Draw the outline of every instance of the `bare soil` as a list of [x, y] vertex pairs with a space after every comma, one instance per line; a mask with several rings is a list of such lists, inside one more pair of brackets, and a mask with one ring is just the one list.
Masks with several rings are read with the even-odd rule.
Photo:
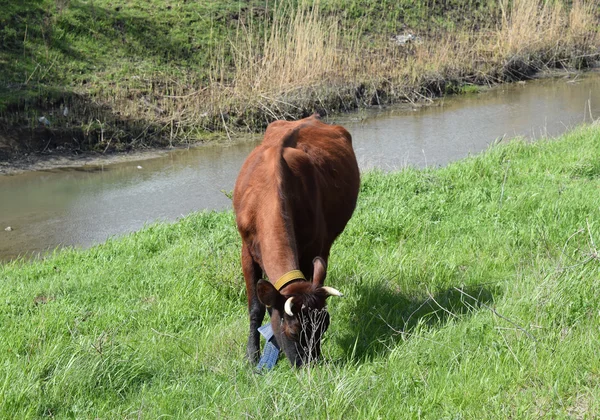
[[59, 168], [67, 168], [91, 166], [99, 166], [125, 162], [143, 160], [162, 156], [177, 148], [162, 149], [156, 148], [141, 149], [125, 152], [114, 152], [105, 154], [98, 152], [76, 152], [64, 148], [60, 148], [40, 153], [29, 153], [15, 154], [10, 159], [4, 160], [0, 160], [0, 175], [13, 175], [29, 171], [48, 170]]

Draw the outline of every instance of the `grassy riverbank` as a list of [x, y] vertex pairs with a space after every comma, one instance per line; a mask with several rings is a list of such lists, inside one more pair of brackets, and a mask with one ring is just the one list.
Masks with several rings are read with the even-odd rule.
[[[529, 77], [537, 71], [549, 68], [584, 68], [597, 58], [597, 5], [595, 1], [551, 2], [532, 0], [466, 2], [453, 0], [423, 2], [354, 0], [350, 2], [337, 0], [239, 1], [214, 0], [198, 2], [83, 0], [45, 0], [34, 2], [8, 0], [0, 8], [0, 156], [8, 156], [12, 152], [50, 151], [63, 145], [69, 149], [107, 151], [194, 141], [212, 132], [260, 131], [271, 119], [303, 117], [316, 111], [323, 113], [402, 101], [414, 101], [463, 90], [464, 86], [490, 84]], [[419, 40], [399, 47], [389, 38], [406, 33], [417, 34]]]
[[231, 212], [192, 214], [173, 224], [159, 224], [84, 251], [63, 251], [40, 262], [0, 265], [0, 353], [4, 355], [0, 377], [0, 417], [154, 418], [164, 414], [180, 418], [240, 418], [244, 417], [361, 418], [522, 418], [557, 417], [592, 418], [600, 416], [600, 361], [595, 356], [600, 335], [599, 325], [600, 231], [600, 127], [594, 126], [576, 130], [556, 140], [502, 144], [483, 154], [454, 163], [443, 169], [407, 170], [389, 174], [371, 172], [364, 175], [357, 212], [332, 251], [328, 283], [343, 291], [347, 298], [330, 301], [332, 324], [324, 344], [325, 363], [294, 372], [283, 358], [271, 374], [254, 375], [243, 360], [247, 326], [244, 289], [239, 260], [239, 240]]

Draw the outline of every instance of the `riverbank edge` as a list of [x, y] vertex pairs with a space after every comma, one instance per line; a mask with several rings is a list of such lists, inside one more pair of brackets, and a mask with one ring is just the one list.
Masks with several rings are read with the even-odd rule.
[[[259, 134], [238, 133], [231, 139], [225, 131], [220, 133], [206, 133], [205, 137], [183, 144], [149, 145], [125, 151], [112, 150], [106, 153], [89, 150], [77, 150], [64, 146], [25, 153], [14, 152], [3, 159], [0, 153], [0, 176], [16, 175], [26, 172], [92, 166], [110, 165], [125, 162], [142, 161], [163, 156], [174, 151], [200, 147], [207, 145], [229, 144], [246, 141], [250, 138]], [[433, 98], [417, 99], [413, 102], [402, 102], [373, 106], [372, 109], [394, 107], [412, 109], [416, 107], [426, 107], [438, 104], [441, 99], [450, 96], [459, 96], [467, 94], [484, 94], [490, 90], [512, 83], [522, 83], [528, 80], [559, 78], [563, 77], [574, 78], [591, 73], [600, 73], [600, 60], [583, 70], [565, 69], [556, 69], [541, 71], [529, 76], [524, 80], [512, 82], [499, 83], [492, 86], [464, 84], [472, 89], [458, 89], [454, 92], [446, 95], [442, 94]], [[325, 117], [325, 121], [333, 119], [338, 115], [349, 114], [360, 111], [359, 109], [343, 110]]]
[[118, 164], [128, 162], [140, 162], [165, 156], [171, 153], [208, 146], [215, 146], [226, 147], [230, 145], [253, 141], [257, 136], [245, 134], [238, 136], [233, 140], [228, 139], [224, 133], [223, 136], [211, 136], [210, 140], [193, 142], [185, 144], [177, 144], [166, 146], [148, 146], [127, 151], [113, 151], [105, 153], [90, 151], [74, 151], [63, 148], [42, 153], [28, 153], [16, 154], [12, 159], [0, 161], [0, 176], [11, 176], [31, 172], [74, 168], [95, 167]]

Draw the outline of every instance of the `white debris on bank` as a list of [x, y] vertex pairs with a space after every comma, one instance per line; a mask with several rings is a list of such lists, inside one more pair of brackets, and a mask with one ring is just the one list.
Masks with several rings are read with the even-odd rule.
[[391, 41], [397, 45], [402, 46], [408, 44], [421, 42], [421, 38], [411, 33], [407, 33], [409, 34], [401, 34], [395, 35], [390, 38], [390, 42]]

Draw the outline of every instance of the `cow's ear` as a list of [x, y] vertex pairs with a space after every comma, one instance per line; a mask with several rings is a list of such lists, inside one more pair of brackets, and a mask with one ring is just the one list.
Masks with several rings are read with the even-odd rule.
[[325, 261], [320, 257], [316, 257], [313, 261], [313, 285], [317, 287], [322, 287], [324, 283], [326, 275], [326, 271], [327, 269]]
[[282, 296], [270, 282], [260, 279], [257, 284], [257, 294], [260, 301], [262, 303], [266, 306], [269, 307], [275, 306], [278, 300]]

